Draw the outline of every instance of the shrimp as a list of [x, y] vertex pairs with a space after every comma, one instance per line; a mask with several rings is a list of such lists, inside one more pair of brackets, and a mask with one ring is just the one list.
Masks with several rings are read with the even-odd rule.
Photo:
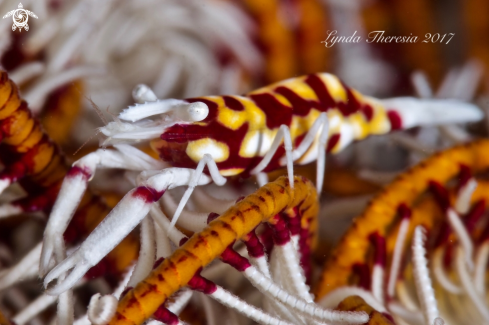
[[[226, 184], [226, 177], [256, 175], [265, 184], [267, 172], [286, 165], [289, 180], [293, 187], [293, 163], [304, 164], [317, 160], [317, 189], [322, 189], [326, 152], [337, 153], [355, 140], [360, 140], [371, 134], [384, 134], [390, 131], [420, 125], [476, 121], [482, 119], [482, 113], [473, 105], [452, 100], [441, 100], [402, 98], [380, 100], [365, 96], [346, 86], [335, 75], [319, 73], [282, 81], [251, 92], [244, 96], [210, 96], [181, 100], [173, 99], [159, 100], [147, 86], [137, 87], [133, 94], [135, 100], [141, 103], [122, 111], [117, 119], [99, 130], [107, 137], [103, 145], [115, 145], [122, 154], [109, 150], [98, 150], [77, 161], [72, 168], [78, 170], [65, 178], [46, 228], [40, 270], [46, 272], [56, 239], [63, 233], [71, 215], [75, 209], [97, 167], [141, 170], [141, 166], [148, 164], [147, 170], [142, 171], [137, 178], [137, 187], [128, 193], [76, 251], [48, 273], [44, 280], [45, 286], [65, 272], [72, 270], [67, 277], [48, 289], [49, 294], [59, 294], [73, 286], [89, 268], [100, 260], [148, 214], [153, 203], [158, 201], [167, 190], [180, 186], [188, 186], [173, 216], [171, 226], [175, 225], [194, 188], [213, 182], [220, 186]], [[128, 143], [149, 141], [164, 162], [164, 169], [158, 171], [158, 166], [149, 164]]]

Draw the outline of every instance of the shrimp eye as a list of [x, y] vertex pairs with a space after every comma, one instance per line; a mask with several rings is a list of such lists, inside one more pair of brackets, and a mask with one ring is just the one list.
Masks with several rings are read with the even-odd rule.
[[209, 109], [207, 105], [205, 103], [201, 102], [194, 102], [188, 106], [187, 111], [189, 119], [189, 121], [191, 121], [195, 122], [204, 120], [208, 115], [209, 113]]

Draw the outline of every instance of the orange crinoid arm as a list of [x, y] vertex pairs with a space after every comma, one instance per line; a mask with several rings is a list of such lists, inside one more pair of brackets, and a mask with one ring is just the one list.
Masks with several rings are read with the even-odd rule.
[[[329, 292], [341, 286], [347, 285], [354, 265], [365, 261], [370, 246], [369, 237], [371, 233], [377, 232], [384, 237], [389, 228], [394, 224], [398, 206], [402, 204], [412, 207], [421, 194], [425, 192], [431, 180], [444, 184], [458, 174], [461, 165], [469, 166], [474, 174], [479, 173], [489, 168], [489, 140], [479, 140], [468, 144], [459, 146], [436, 154], [401, 175], [381, 192], [368, 206], [362, 215], [357, 218], [344, 236], [326, 263], [319, 283], [316, 289], [316, 299], [320, 299]], [[434, 222], [433, 218], [422, 219], [416, 216], [414, 223], [422, 223], [429, 228]], [[388, 254], [392, 253], [392, 243], [388, 247]], [[427, 203], [422, 203], [425, 208]]]
[[[21, 97], [17, 85], [9, 77], [7, 72], [0, 70], [0, 158], [5, 167], [0, 173], [0, 179], [8, 179], [13, 182], [18, 182], [27, 191], [27, 197], [19, 203], [27, 211], [50, 210], [69, 167], [56, 143], [44, 130], [39, 120], [32, 115], [27, 103]], [[98, 196], [88, 190], [81, 202], [73, 221], [65, 234], [67, 242], [72, 242], [82, 239], [100, 223], [110, 210], [99, 196]], [[139, 249], [138, 239], [131, 235], [114, 249], [99, 267], [101, 273], [110, 270], [118, 274], [125, 270], [137, 256]], [[72, 99], [79, 95], [78, 91], [72, 90]], [[69, 101], [65, 100], [64, 104], [69, 106]]]
[[81, 112], [83, 96], [83, 84], [81, 80], [78, 80], [63, 87], [54, 92], [49, 98], [47, 102], [40, 118], [45, 131], [53, 141], [62, 146], [69, 145], [71, 132]]
[[316, 218], [319, 207], [316, 192], [313, 184], [307, 179], [295, 176], [294, 181], [294, 189], [291, 188], [287, 177], [282, 177], [264, 186], [238, 203], [208, 225], [202, 232], [195, 234], [182, 246], [150, 273], [148, 277], [127, 293], [119, 303], [116, 314], [108, 324], [140, 324], [150, 317], [165, 300], [175, 292], [187, 284], [195, 273], [221, 255], [227, 247], [250, 232], [261, 223], [267, 221], [280, 212], [287, 209], [297, 207], [302, 215], [302, 228], [307, 227], [312, 238], [316, 229]]

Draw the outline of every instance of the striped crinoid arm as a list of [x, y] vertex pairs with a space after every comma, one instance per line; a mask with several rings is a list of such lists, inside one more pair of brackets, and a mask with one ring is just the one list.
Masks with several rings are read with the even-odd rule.
[[116, 314], [108, 324], [141, 324], [146, 320], [175, 292], [188, 284], [191, 279], [195, 279], [201, 269], [217, 258], [223, 257], [233, 243], [249, 234], [261, 223], [269, 221], [282, 212], [296, 209], [301, 217], [301, 227], [309, 230], [308, 238], [313, 242], [316, 228], [316, 217], [318, 210], [317, 194], [312, 183], [303, 177], [294, 177], [294, 189], [290, 185], [287, 177], [282, 177], [264, 186], [254, 193], [245, 198], [213, 221], [201, 232], [195, 234], [156, 268], [142, 281], [126, 294], [119, 303]]
[[[487, 263], [489, 259], [489, 232], [486, 203], [489, 199], [489, 183], [486, 177], [489, 166], [489, 140], [479, 140], [472, 143], [455, 147], [436, 154], [401, 175], [371, 202], [362, 215], [356, 219], [336, 248], [325, 265], [321, 280], [316, 291], [322, 305], [334, 298], [355, 290], [378, 310], [388, 312], [404, 323], [442, 324], [444, 319], [451, 324], [465, 323], [470, 320], [473, 324], [489, 322], [489, 307], [485, 302]], [[414, 290], [417, 294], [417, 299], [411, 296]]]
[[[41, 125], [33, 116], [26, 102], [21, 99], [17, 85], [9, 78], [6, 72], [0, 70], [0, 117], [2, 152], [2, 159], [6, 167], [0, 174], [1, 191], [14, 182], [27, 176], [36, 177], [40, 177], [44, 186], [46, 176], [42, 172], [48, 170], [51, 172], [48, 179], [59, 180], [59, 173], [63, 172], [61, 161], [58, 157], [59, 153], [56, 146], [44, 132]], [[56, 173], [57, 168], [62, 170]]]
[[[419, 197], [426, 192], [432, 182], [436, 182], [440, 184], [445, 184], [459, 174], [461, 165], [469, 167], [474, 174], [480, 173], [489, 167], [489, 140], [480, 140], [469, 144], [461, 145], [436, 154], [405, 172], [383, 190], [368, 206], [362, 215], [356, 218], [349, 229], [326, 262], [319, 284], [316, 288], [316, 297], [319, 299], [334, 289], [348, 284], [355, 265], [361, 265], [365, 263], [371, 244], [370, 235], [377, 233], [384, 238], [388, 231], [400, 220], [398, 210], [400, 206], [412, 207]], [[436, 221], [433, 217], [421, 219], [417, 217], [415, 222], [422, 223], [426, 228], [431, 228]], [[392, 253], [394, 245], [388, 245], [388, 254]], [[412, 222], [411, 229], [416, 225]], [[435, 206], [431, 205], [433, 211]]]
[[[0, 194], [13, 183], [18, 182], [29, 194], [27, 198], [13, 202], [0, 208], [0, 217], [6, 217], [24, 212], [49, 211], [54, 203], [62, 180], [69, 168], [57, 144], [44, 129], [42, 124], [33, 114], [27, 102], [21, 96], [17, 85], [10, 79], [7, 72], [0, 70], [0, 159], [4, 167], [0, 174]], [[68, 105], [61, 110], [77, 111], [78, 102], [74, 100]], [[53, 109], [58, 105], [52, 105]]]
[[[57, 144], [44, 129], [42, 124], [32, 113], [27, 102], [20, 95], [19, 88], [9, 77], [7, 72], [0, 70], [0, 159], [5, 168], [0, 171], [0, 193], [11, 184], [18, 181], [27, 193], [26, 197], [0, 205], [0, 219], [24, 213], [42, 211], [46, 212], [50, 211], [58, 194], [63, 178], [69, 170], [69, 166]], [[89, 191], [83, 198], [79, 208], [75, 215], [74, 221], [65, 236], [68, 242], [73, 242], [81, 239], [101, 222], [110, 210], [100, 197]], [[121, 253], [121, 248], [117, 248], [109, 262], [104, 268], [119, 272], [125, 269], [137, 255], [138, 247], [137, 240], [128, 238], [123, 245], [125, 253]], [[62, 111], [71, 110], [76, 111], [75, 105], [79, 100], [79, 90], [71, 89], [70, 93], [63, 100]], [[64, 135], [58, 134], [59, 138]]]
[[[63, 179], [68, 172], [69, 166], [55, 141], [46, 133], [38, 119], [34, 117], [26, 101], [21, 98], [18, 87], [9, 77], [7, 72], [0, 70], [0, 160], [4, 166], [0, 173], [0, 193], [14, 183], [18, 183], [27, 193], [24, 197], [0, 204], [0, 219], [17, 217], [21, 214], [33, 212], [41, 212], [48, 213], [52, 208]], [[102, 198], [89, 190], [81, 200], [79, 208], [74, 215], [74, 219], [66, 232], [59, 234], [57, 248], [60, 255], [64, 254], [63, 241], [71, 244], [82, 239], [100, 223], [110, 210]], [[135, 236], [129, 235], [103, 260], [86, 275], [91, 278], [101, 276], [118, 276], [128, 267], [137, 256], [139, 247], [139, 242]], [[9, 288], [17, 285], [22, 281], [26, 281], [35, 276], [39, 263], [41, 242], [29, 253], [12, 265], [7, 264], [8, 268], [3, 269], [0, 275], [0, 291], [3, 295]], [[39, 313], [45, 307], [37, 305]], [[15, 246], [7, 241], [9, 249]], [[18, 308], [14, 308], [17, 312], [22, 313]], [[2, 224], [7, 230], [8, 224]], [[23, 294], [22, 290], [18, 291]]]

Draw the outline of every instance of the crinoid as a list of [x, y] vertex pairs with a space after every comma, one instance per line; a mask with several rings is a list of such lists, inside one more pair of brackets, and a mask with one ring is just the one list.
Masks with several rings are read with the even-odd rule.
[[[96, 297], [89, 307], [89, 316], [97, 324], [140, 324], [149, 318], [169, 324], [181, 324], [174, 312], [181, 310], [182, 296], [188, 301], [188, 295], [176, 295], [175, 301], [170, 299], [177, 291], [187, 286], [193, 290], [200, 291], [212, 298], [262, 324], [298, 324], [332, 322], [341, 324], [364, 323], [370, 321], [366, 312], [345, 312], [328, 310], [315, 305], [305, 280], [304, 271], [307, 275], [308, 254], [315, 241], [316, 217], [318, 206], [317, 196], [312, 183], [306, 179], [295, 176], [293, 189], [286, 177], [282, 177], [264, 186], [254, 193], [243, 199], [220, 216], [211, 214], [208, 227], [188, 239], [174, 228], [167, 233], [173, 242], [181, 246], [172, 253], [156, 262], [154, 270], [124, 295], [116, 308], [114, 296]], [[264, 306], [274, 316], [248, 304], [200, 275], [203, 269], [217, 258], [230, 265], [241, 273], [256, 287], [265, 294]], [[255, 228], [265, 222], [272, 229], [274, 246], [269, 262], [267, 262], [262, 244], [255, 233]], [[234, 250], [235, 242], [241, 239], [245, 244], [249, 258], [245, 258]], [[157, 209], [154, 205], [153, 217], [155, 221], [168, 231], [169, 221], [165, 218], [158, 217]], [[345, 302], [344, 309], [349, 310], [364, 303], [358, 302], [350, 304]], [[147, 264], [153, 265], [150, 259]]]
[[[21, 98], [16, 84], [8, 78], [8, 74], [0, 69], [0, 91], [1, 159], [4, 167], [0, 174], [0, 182], [2, 191], [13, 183], [18, 183], [25, 196], [12, 201], [2, 202], [0, 209], [0, 218], [5, 219], [9, 218], [16, 219], [22, 214], [44, 213], [51, 210], [63, 179], [69, 169], [64, 157], [57, 146], [44, 131], [40, 123], [32, 114], [26, 102]], [[57, 244], [55, 256], [59, 259], [64, 258], [64, 239], [68, 243], [72, 243], [84, 238], [84, 234], [93, 230], [96, 225], [105, 217], [109, 209], [102, 198], [87, 190], [68, 230]], [[9, 288], [17, 285], [24, 280], [35, 278], [37, 274], [42, 244], [39, 243], [28, 253], [15, 264], [11, 265], [0, 272], [0, 291], [4, 292]], [[89, 276], [117, 275], [123, 272], [137, 256], [138, 242], [130, 234], [109, 256], [90, 272]], [[71, 291], [59, 297], [60, 303], [60, 324], [68, 324], [72, 322], [73, 312], [73, 300]], [[39, 303], [32, 314], [29, 310], [15, 318], [16, 322], [27, 321], [43, 309]], [[21, 301], [26, 299], [20, 290], [15, 295], [10, 293], [10, 300], [14, 300], [16, 295]], [[41, 301], [52, 303], [59, 298], [40, 296]], [[10, 255], [10, 248], [3, 247]]]
[[[324, 304], [332, 297], [350, 294], [354, 291], [361, 294], [368, 303], [381, 312], [389, 311], [400, 324], [434, 324], [436, 318], [440, 316], [450, 324], [480, 324], [489, 322], [489, 308], [485, 300], [486, 290], [485, 280], [489, 250], [488, 223], [485, 203], [488, 198], [489, 184], [484, 176], [489, 167], [489, 140], [479, 140], [472, 143], [458, 146], [436, 154], [402, 174], [370, 203], [364, 213], [355, 220], [326, 263], [320, 283], [316, 290], [318, 300]], [[412, 251], [405, 252], [410, 240]], [[429, 267], [434, 278], [434, 284], [430, 279]], [[417, 301], [412, 295], [415, 290], [418, 297]]]

